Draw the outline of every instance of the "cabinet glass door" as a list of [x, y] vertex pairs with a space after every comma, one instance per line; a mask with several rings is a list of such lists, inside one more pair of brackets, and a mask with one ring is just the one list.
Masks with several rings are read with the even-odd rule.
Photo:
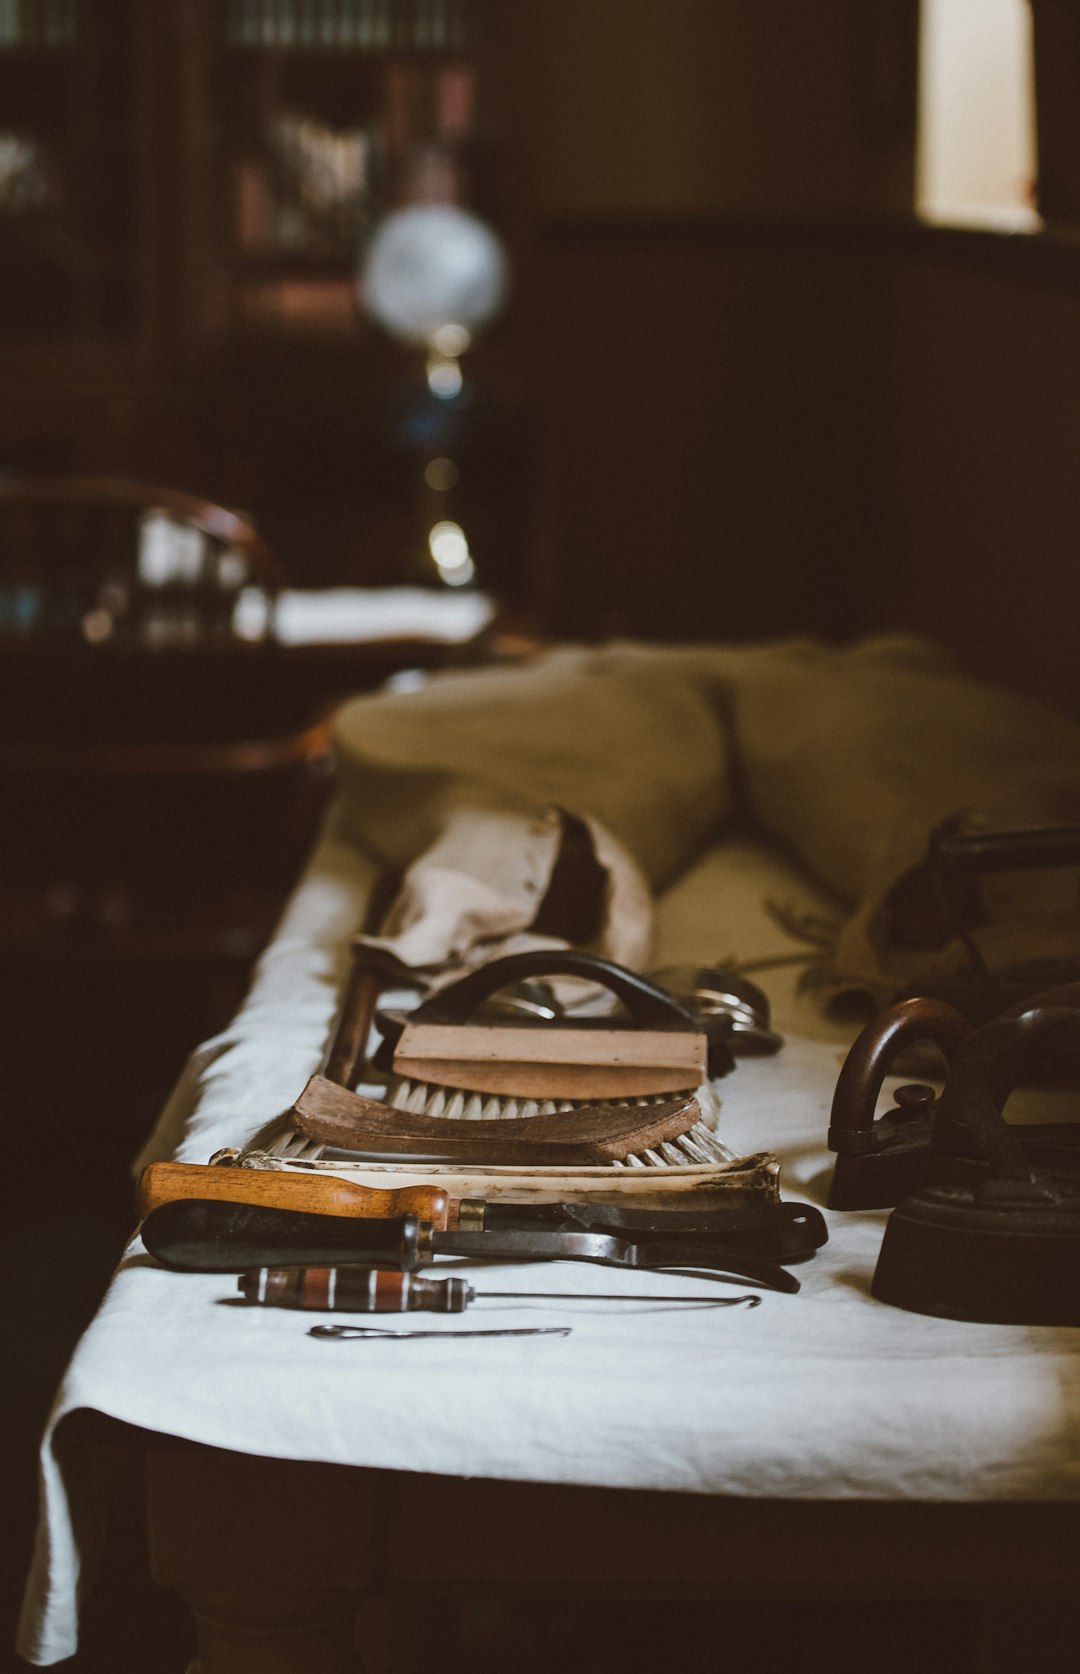
[[131, 0], [0, 0], [0, 338], [9, 341], [107, 340], [128, 336], [135, 329], [137, 213], [134, 8]]

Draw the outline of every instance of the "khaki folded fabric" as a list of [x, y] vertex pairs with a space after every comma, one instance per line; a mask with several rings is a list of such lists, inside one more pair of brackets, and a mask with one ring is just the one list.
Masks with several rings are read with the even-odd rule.
[[618, 646], [603, 651], [559, 650], [524, 665], [446, 674], [414, 692], [380, 694], [355, 700], [340, 711], [335, 736], [343, 794], [363, 841], [391, 864], [405, 865], [434, 840], [453, 807], [476, 805], [533, 811], [555, 805], [594, 818], [630, 850], [654, 887], [664, 883], [732, 812], [724, 727], [693, 658], [677, 650], [651, 655]]
[[[335, 728], [341, 790], [349, 831], [364, 849], [408, 874], [390, 934], [408, 931], [425, 964], [490, 957], [507, 938], [528, 933], [554, 873], [564, 831], [560, 809], [585, 821], [593, 848], [596, 931], [591, 944], [628, 964], [648, 961], [648, 888], [661, 889], [705, 846], [737, 822], [787, 850], [837, 899], [837, 925], [816, 950], [807, 975], [826, 998], [852, 988], [882, 1000], [920, 980], [938, 980], [963, 970], [971, 955], [961, 941], [929, 946], [917, 878], [932, 830], [944, 820], [971, 816], [998, 827], [1080, 821], [1080, 724], [1034, 702], [966, 678], [926, 641], [894, 635], [839, 648], [804, 639], [746, 647], [616, 645], [552, 652], [525, 666], [443, 675], [416, 692], [360, 698], [343, 708]], [[1045, 873], [1002, 874], [983, 882], [988, 922], [972, 936], [990, 969], [1080, 952], [1076, 877]]]
[[[335, 743], [345, 828], [362, 849], [406, 877], [377, 943], [431, 977], [526, 948], [574, 943], [636, 969], [649, 963], [652, 913], [650, 891], [668, 881], [732, 814], [724, 726], [701, 681], [681, 668], [679, 655], [640, 656], [633, 648], [600, 651], [558, 650], [519, 666], [441, 675], [416, 692], [361, 697], [343, 708], [335, 726]], [[581, 819], [592, 855], [583, 855], [566, 841], [566, 814]]]

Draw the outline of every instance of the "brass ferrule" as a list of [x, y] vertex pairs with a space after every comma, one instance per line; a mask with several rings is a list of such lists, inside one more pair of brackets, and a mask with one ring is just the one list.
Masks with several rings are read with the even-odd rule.
[[483, 1231], [485, 1227], [486, 1205], [483, 1199], [467, 1198], [460, 1201], [458, 1208], [458, 1228], [463, 1231]]

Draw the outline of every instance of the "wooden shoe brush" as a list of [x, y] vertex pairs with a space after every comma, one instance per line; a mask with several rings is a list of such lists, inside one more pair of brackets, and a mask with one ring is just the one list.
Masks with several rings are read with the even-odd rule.
[[[732, 1067], [722, 1041], [709, 1042], [691, 1014], [662, 989], [611, 963], [568, 951], [540, 951], [493, 961], [430, 998], [404, 1017], [379, 1013], [384, 1040], [374, 1062], [383, 1068], [379, 1082], [361, 1061], [384, 976], [361, 948], [323, 1074], [312, 1078], [289, 1114], [288, 1131], [258, 1136], [253, 1147], [262, 1156], [294, 1162], [317, 1160], [324, 1146], [385, 1156], [445, 1157], [460, 1162], [541, 1166], [690, 1167], [728, 1165], [734, 1158], [712, 1133], [716, 1104], [709, 1075]], [[508, 987], [551, 976], [580, 978], [601, 985], [623, 1003], [628, 1021], [599, 1018], [515, 1025], [482, 1021], [484, 1004]], [[350, 1091], [362, 1077], [362, 1093]]]
[[[692, 1015], [667, 993], [623, 968], [585, 954], [544, 950], [493, 961], [431, 997], [402, 1019], [380, 1012], [376, 1020], [385, 1040], [374, 1062], [388, 1072], [383, 1099], [401, 1112], [448, 1122], [519, 1122], [558, 1117], [567, 1139], [577, 1123], [595, 1122], [597, 1112], [636, 1106], [641, 1124], [639, 1140], [610, 1159], [634, 1167], [634, 1159], [668, 1144], [676, 1154], [660, 1153], [664, 1161], [708, 1161], [730, 1156], [716, 1142], [710, 1129], [718, 1111], [709, 1076], [732, 1067], [724, 1046], [714, 1049]], [[573, 977], [601, 986], [623, 1003], [626, 1020], [599, 1017], [514, 1023], [485, 1020], [485, 1009], [497, 995], [544, 977]]]

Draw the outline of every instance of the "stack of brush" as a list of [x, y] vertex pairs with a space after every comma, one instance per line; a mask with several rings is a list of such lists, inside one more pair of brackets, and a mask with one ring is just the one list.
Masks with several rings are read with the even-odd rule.
[[[730, 1016], [698, 1017], [668, 991], [610, 962], [571, 952], [534, 952], [492, 961], [405, 1013], [378, 1007], [389, 973], [361, 947], [323, 1071], [311, 1078], [291, 1110], [262, 1129], [243, 1152], [219, 1153], [216, 1160], [251, 1167], [320, 1167], [342, 1172], [368, 1185], [439, 1183], [455, 1196], [526, 1200], [539, 1194], [590, 1201], [629, 1200], [645, 1206], [692, 1200], [697, 1208], [777, 1198], [777, 1164], [769, 1153], [737, 1158], [715, 1135], [719, 1105], [714, 1082], [732, 1068]], [[621, 1015], [565, 1015], [549, 983], [586, 982], [621, 1004]]]
[[[389, 973], [361, 949], [322, 1073], [312, 1077], [292, 1108], [265, 1128], [244, 1151], [219, 1152], [210, 1166], [155, 1164], [139, 1182], [145, 1246], [166, 1266], [240, 1274], [252, 1299], [269, 1301], [271, 1280], [299, 1306], [334, 1307], [355, 1290], [368, 1312], [414, 1306], [385, 1272], [408, 1273], [440, 1254], [507, 1260], [576, 1260], [637, 1269], [692, 1271], [725, 1282], [734, 1278], [788, 1293], [800, 1288], [783, 1264], [808, 1258], [826, 1238], [823, 1218], [810, 1206], [779, 1201], [777, 1160], [768, 1153], [736, 1158], [715, 1136], [717, 1078], [735, 1066], [729, 1045], [736, 1023], [757, 1035], [747, 1051], [774, 1050], [766, 1016], [736, 1017], [722, 1005], [695, 1014], [664, 989], [610, 963], [574, 953], [529, 953], [491, 962], [404, 1014], [379, 1006]], [[564, 1015], [547, 980], [589, 982], [622, 1005], [622, 1014]], [[300, 1268], [304, 1278], [277, 1281]]]

